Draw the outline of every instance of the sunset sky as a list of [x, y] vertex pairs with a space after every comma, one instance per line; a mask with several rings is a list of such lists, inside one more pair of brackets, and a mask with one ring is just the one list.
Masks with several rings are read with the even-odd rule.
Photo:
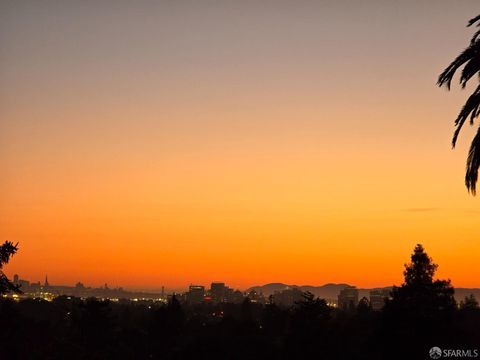
[[465, 128], [454, 151], [450, 144], [454, 120], [469, 92], [455, 85], [451, 92], [435, 87], [438, 74], [468, 43], [474, 30], [465, 26], [468, 20], [480, 13], [479, 1], [333, 1], [40, 1], [1, 1], [0, 11], [0, 240], [18, 241], [20, 248], [4, 272], [37, 282], [47, 274], [51, 283], [122, 286], [128, 288], [155, 288], [182, 289], [193, 283], [207, 285], [216, 279], [238, 289], [270, 282], [319, 285], [329, 282], [345, 282], [362, 287], [385, 286], [401, 283], [403, 267], [416, 243], [422, 243], [439, 266], [438, 277], [449, 278], [456, 287], [480, 287], [480, 198], [469, 195], [463, 183], [466, 153], [475, 128]]

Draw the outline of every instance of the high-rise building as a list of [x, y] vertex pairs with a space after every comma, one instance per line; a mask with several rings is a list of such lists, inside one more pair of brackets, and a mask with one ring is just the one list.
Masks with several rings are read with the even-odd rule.
[[210, 293], [213, 302], [222, 302], [226, 301], [226, 290], [227, 288], [223, 282], [212, 282], [211, 285]]
[[17, 285], [18, 285], [19, 281], [19, 276], [18, 274], [14, 274], [13, 281], [14, 284]]
[[204, 286], [196, 285], [190, 285], [189, 290], [186, 297], [187, 302], [191, 303], [192, 304], [196, 304], [200, 303], [204, 301], [205, 291], [205, 290]]
[[340, 291], [340, 292], [338, 296], [338, 307], [341, 309], [346, 310], [354, 308], [358, 305], [358, 295], [359, 297], [358, 289], [354, 286], [349, 286]]

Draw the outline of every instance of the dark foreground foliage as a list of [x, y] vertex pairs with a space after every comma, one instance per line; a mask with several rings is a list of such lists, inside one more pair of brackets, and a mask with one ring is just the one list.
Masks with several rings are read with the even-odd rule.
[[15, 292], [19, 293], [20, 292], [17, 286], [12, 283], [6, 276], [3, 272], [3, 268], [9, 261], [12, 256], [17, 252], [18, 248], [18, 244], [14, 244], [9, 241], [5, 241], [0, 247], [0, 295], [6, 293], [11, 292]]
[[396, 307], [375, 312], [366, 307], [347, 312], [331, 309], [323, 301], [306, 294], [304, 301], [289, 309], [279, 307], [274, 304], [262, 305], [246, 301], [242, 304], [224, 304], [181, 307], [174, 299], [168, 306], [155, 306], [131, 303], [123, 304], [93, 299], [81, 300], [73, 298], [59, 297], [52, 302], [30, 299], [18, 302], [3, 299], [0, 303], [0, 333], [1, 359], [258, 359], [294, 359], [308, 357], [319, 359], [354, 359], [358, 358], [383, 359], [428, 359], [428, 350], [434, 346], [456, 349], [478, 348], [480, 336], [480, 310], [468, 302], [461, 308], [435, 314], [405, 313]]

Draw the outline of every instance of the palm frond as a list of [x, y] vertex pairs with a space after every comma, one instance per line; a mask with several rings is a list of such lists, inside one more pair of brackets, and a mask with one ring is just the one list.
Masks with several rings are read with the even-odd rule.
[[460, 83], [463, 89], [469, 80], [476, 74], [480, 73], [480, 42], [477, 41], [470, 46], [470, 54], [471, 58], [466, 62], [461, 74], [460, 79]]
[[475, 35], [473, 35], [470, 43], [472, 44], [475, 43], [480, 35], [480, 30], [478, 30], [478, 31], [473, 34]]
[[[478, 23], [480, 19], [480, 15], [477, 15], [477, 16], [469, 20], [468, 25], [467, 23], [467, 27], [469, 27], [476, 23], [477, 21]], [[478, 26], [476, 27], [480, 27], [480, 23], [476, 25]]]
[[480, 84], [476, 89], [470, 96], [461, 110], [455, 121], [456, 128], [452, 140], [452, 147], [455, 147], [458, 136], [466, 120], [470, 117], [470, 123], [473, 124], [474, 119], [480, 115]]
[[[476, 75], [480, 76], [480, 30], [477, 30], [472, 37], [469, 46], [460, 53], [454, 60], [439, 76], [437, 83], [440, 87], [445, 85], [449, 91], [454, 74], [462, 68], [459, 81], [462, 88], [465, 88], [468, 82]], [[452, 140], [452, 147], [455, 147], [458, 136], [465, 122], [469, 119], [470, 124], [473, 124], [475, 119], [480, 116], [480, 84], [468, 98], [455, 120], [455, 128]], [[465, 182], [468, 191], [475, 195], [476, 193], [476, 186], [478, 178], [478, 172], [480, 165], [480, 126], [472, 142], [468, 154], [466, 167]], [[480, 14], [470, 20], [467, 26], [475, 25], [480, 28]]]
[[480, 128], [479, 128], [471, 144], [468, 155], [466, 168], [465, 183], [469, 191], [474, 195], [476, 194], [476, 185], [478, 178], [478, 170], [480, 166]]
[[470, 46], [464, 50], [440, 75], [437, 82], [438, 86], [446, 86], [449, 91], [451, 87], [451, 82], [457, 70], [462, 66], [469, 61], [474, 57], [475, 53], [472, 46]]

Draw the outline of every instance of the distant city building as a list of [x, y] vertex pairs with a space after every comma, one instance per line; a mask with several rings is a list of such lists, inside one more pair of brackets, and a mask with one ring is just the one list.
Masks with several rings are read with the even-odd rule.
[[41, 284], [40, 281], [39, 281], [35, 283], [31, 283], [29, 284], [30, 292], [34, 293], [38, 293], [39, 292], [41, 288]]
[[49, 301], [58, 296], [71, 296], [83, 298], [94, 297], [102, 299], [109, 299], [115, 301], [120, 301], [120, 299], [129, 299], [137, 302], [142, 301], [155, 301], [166, 302], [166, 295], [162, 296], [156, 293], [125, 291], [122, 287], [110, 288], [106, 283], [102, 286], [97, 288], [85, 287], [83, 283], [79, 282], [74, 286], [54, 285], [50, 284], [46, 275], [44, 282], [31, 282], [21, 279], [17, 273], [13, 278], [14, 284], [19, 286], [23, 294], [16, 294], [15, 299], [28, 298], [41, 298]]
[[212, 284], [211, 282], [210, 294], [212, 301], [217, 303], [226, 301], [226, 294], [227, 288], [223, 282], [213, 282]]
[[291, 287], [281, 291], [276, 291], [273, 295], [273, 301], [275, 304], [284, 306], [289, 307], [302, 300], [303, 298], [303, 292], [299, 289], [295, 287]]
[[357, 306], [358, 302], [359, 293], [357, 288], [354, 286], [349, 286], [342, 290], [341, 290], [338, 296], [338, 307], [343, 310], [353, 309]]
[[189, 290], [186, 295], [186, 299], [188, 303], [195, 304], [202, 303], [204, 300], [205, 294], [205, 290], [204, 286], [196, 285], [190, 285]]
[[18, 285], [19, 285], [21, 290], [25, 289], [30, 287], [30, 282], [26, 280], [20, 279], [18, 281]]
[[386, 299], [388, 299], [390, 295], [390, 290], [388, 289], [377, 289], [375, 290], [371, 290], [370, 293], [370, 304], [372, 308], [372, 310], [376, 310], [376, 311], [380, 310], [384, 307]]

